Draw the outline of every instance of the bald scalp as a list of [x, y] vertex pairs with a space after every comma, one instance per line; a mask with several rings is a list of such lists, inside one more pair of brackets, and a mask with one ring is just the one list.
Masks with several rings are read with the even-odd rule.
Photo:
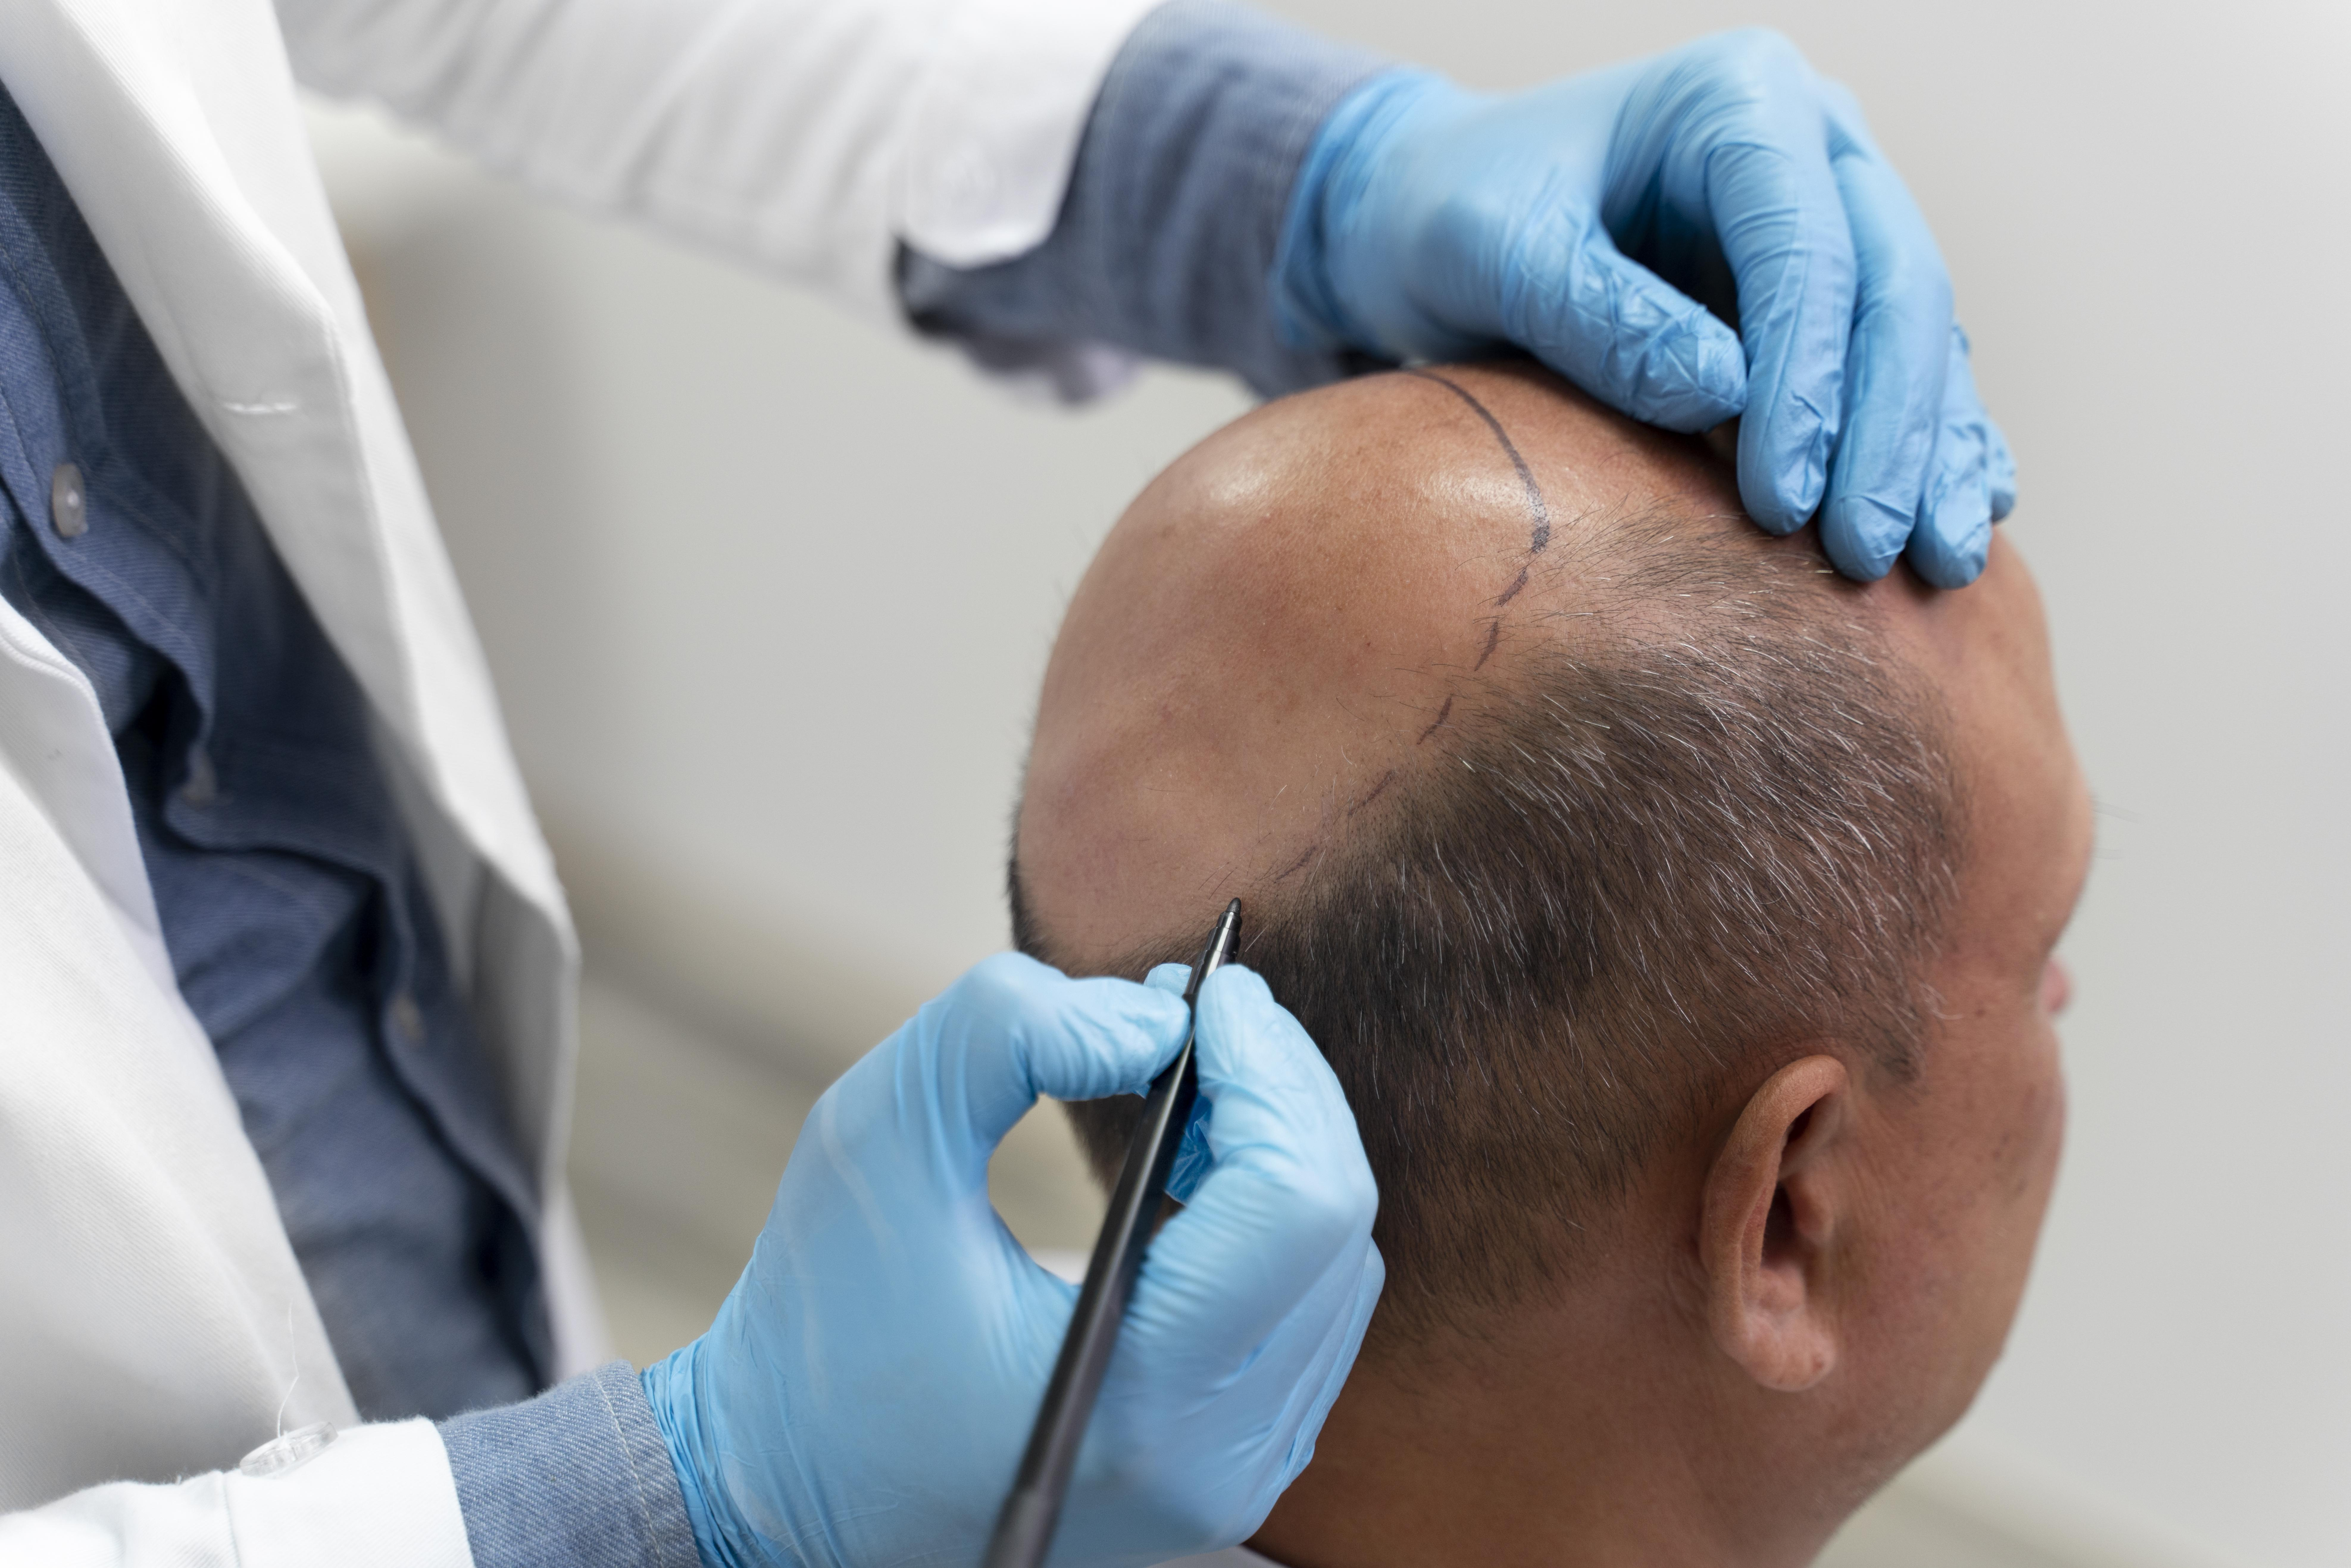
[[[1377, 377], [1269, 405], [1186, 455], [1122, 519], [1073, 601], [1046, 681], [1010, 876], [1017, 944], [1067, 970], [1135, 974], [1189, 952], [1226, 897], [1249, 901], [1242, 954], [1316, 1039], [1346, 1089], [1383, 1192], [1378, 1237], [1391, 1270], [1374, 1344], [1460, 1331], [1574, 1270], [1582, 1239], [1644, 1166], [1788, 1056], [1830, 1038], [1889, 1071], [1907, 1072], [1922, 1036], [1921, 976], [1951, 898], [1959, 819], [1938, 706], [1896, 655], [1871, 601], [1825, 572], [1804, 544], [1766, 539], [1740, 514], [1729, 478], [1698, 446], [1622, 423], [1533, 370], [1466, 368]], [[1116, 1168], [1134, 1102], [1071, 1108], [1097, 1169]]]
[[1437, 765], [1449, 735], [1533, 656], [1567, 642], [1625, 562], [1593, 547], [1593, 522], [1671, 494], [1691, 517], [1739, 518], [1735, 494], [1692, 444], [1617, 426], [1604, 412], [1531, 375], [1460, 371], [1369, 378], [1268, 405], [1209, 437], [1154, 481], [1111, 534], [1073, 598], [1044, 683], [1022, 813], [1029, 894], [1059, 938], [1085, 952], [1119, 950], [1152, 889], [1205, 922], [1228, 895], [1267, 892], [1301, 857], [1334, 849], [1397, 779]]

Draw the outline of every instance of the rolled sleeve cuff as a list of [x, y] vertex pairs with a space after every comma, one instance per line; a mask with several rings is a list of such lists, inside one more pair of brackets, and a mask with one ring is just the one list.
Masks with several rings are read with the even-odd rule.
[[527, 1402], [454, 1418], [440, 1425], [475, 1568], [700, 1568], [700, 1560], [671, 1458], [633, 1368], [616, 1361]]
[[1130, 353], [1233, 369], [1260, 392], [1282, 392], [1363, 369], [1355, 355], [1293, 345], [1280, 339], [1270, 301], [1270, 277], [1296, 175], [1322, 121], [1348, 93], [1390, 65], [1378, 55], [1329, 40], [1227, 0], [1172, 0], [1146, 16], [1116, 54], [1087, 120], [1057, 219], [1040, 246], [1011, 259], [975, 268], [907, 236], [897, 275], [901, 301], [918, 329], [956, 340], [988, 371], [1046, 372], [1064, 397], [1084, 398], [1115, 384], [1118, 356]]

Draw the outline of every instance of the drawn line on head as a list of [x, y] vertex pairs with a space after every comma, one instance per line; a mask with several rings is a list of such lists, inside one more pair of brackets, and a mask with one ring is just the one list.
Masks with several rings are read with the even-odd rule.
[[1309, 863], [1319, 851], [1319, 841], [1310, 845], [1298, 858], [1274, 878], [1277, 883], [1285, 879], [1301, 869]]
[[1513, 583], [1495, 601], [1494, 608], [1499, 609], [1505, 607], [1527, 586], [1530, 575], [1530, 569], [1522, 567]]
[[1447, 694], [1436, 717], [1418, 737], [1416, 745], [1423, 744], [1446, 724], [1453, 708], [1455, 698], [1453, 695]]
[[1501, 622], [1498, 616], [1489, 622], [1488, 637], [1483, 650], [1472, 668], [1474, 672], [1481, 668], [1490, 658], [1498, 647]]
[[1345, 817], [1350, 819], [1377, 800], [1388, 788], [1395, 779], [1395, 769], [1391, 768], [1385, 772], [1377, 783], [1345, 812]]
[[1529, 554], [1540, 554], [1547, 548], [1551, 536], [1551, 526], [1546, 501], [1526, 461], [1497, 417], [1472, 393], [1452, 380], [1424, 369], [1406, 368], [1403, 373], [1443, 386], [1459, 397], [1488, 426], [1510, 459], [1524, 488], [1532, 523]]

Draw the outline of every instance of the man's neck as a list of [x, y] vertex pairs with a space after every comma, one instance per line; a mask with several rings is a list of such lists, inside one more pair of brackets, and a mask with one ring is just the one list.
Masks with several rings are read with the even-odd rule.
[[[1640, 1333], [1625, 1333], [1627, 1301], [1604, 1311], [1585, 1310], [1479, 1348], [1470, 1358], [1411, 1360], [1394, 1348], [1358, 1366], [1327, 1421], [1313, 1461], [1284, 1496], [1249, 1547], [1288, 1568], [1731, 1568], [1808, 1561], [1831, 1526], [1782, 1517], [1766, 1500], [1776, 1489], [1723, 1472], [1720, 1446], [1689, 1435], [1711, 1430], [1714, 1399], [1706, 1370]], [[1653, 1322], [1659, 1303], [1640, 1303]]]
[[1285, 1494], [1250, 1547], [1288, 1568], [1502, 1568], [1513, 1565], [1715, 1565], [1694, 1538], [1682, 1489], [1652, 1473], [1660, 1466], [1627, 1464], [1627, 1450], [1647, 1447], [1642, 1438], [1603, 1423], [1580, 1434], [1527, 1419], [1508, 1393], [1489, 1388], [1406, 1389], [1359, 1368], [1326, 1423], [1313, 1462]]

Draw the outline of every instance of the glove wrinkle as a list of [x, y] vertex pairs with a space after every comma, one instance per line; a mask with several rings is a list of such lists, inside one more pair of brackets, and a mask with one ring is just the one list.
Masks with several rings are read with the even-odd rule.
[[1786, 38], [1750, 28], [1506, 97], [1471, 94], [1426, 71], [1396, 70], [1364, 82], [1330, 113], [1301, 166], [1277, 265], [1273, 303], [1291, 340], [1405, 361], [1524, 349], [1593, 396], [1644, 422], [1696, 433], [1740, 415], [1738, 457], [1741, 501], [1761, 527], [1783, 535], [1821, 516], [1833, 562], [1852, 576], [1879, 576], [1928, 525], [1946, 544], [1920, 549], [1939, 580], [1966, 581], [1980, 569], [1963, 542], [2013, 499], [1996, 476], [1980, 487], [1955, 471], [1927, 507], [1937, 430], [1963, 424], [2004, 455], [1959, 357], [1944, 348], [1951, 326], [1949, 277], [1922, 215], [1870, 138], [1849, 93], [1822, 79]]

